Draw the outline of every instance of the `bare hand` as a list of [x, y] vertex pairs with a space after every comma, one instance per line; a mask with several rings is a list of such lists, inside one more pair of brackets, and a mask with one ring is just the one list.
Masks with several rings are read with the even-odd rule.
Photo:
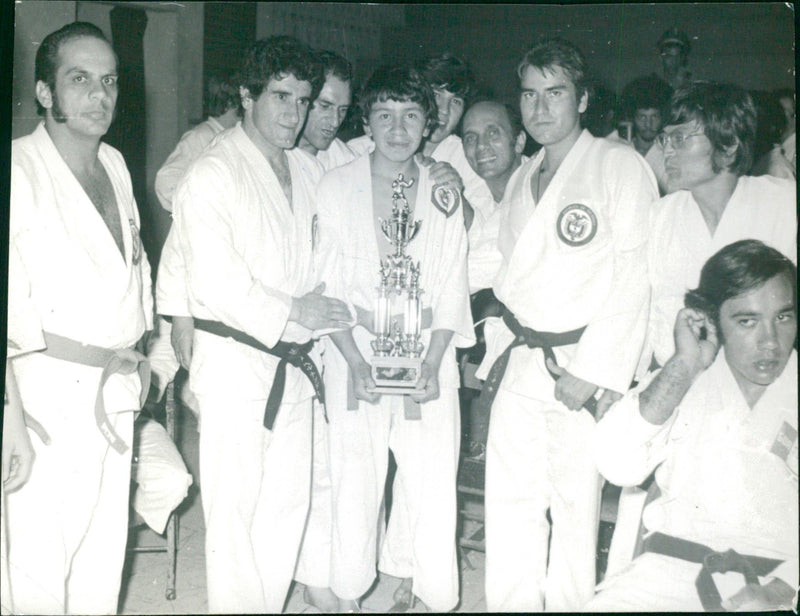
[[442, 161], [435, 162], [428, 168], [429, 176], [435, 186], [443, 186], [452, 188], [461, 193], [464, 188], [463, 180], [457, 171], [447, 162]]
[[572, 375], [565, 369], [557, 365], [547, 357], [546, 362], [548, 369], [559, 377], [556, 382], [554, 395], [556, 399], [560, 401], [570, 410], [578, 410], [582, 408], [585, 403], [597, 390], [597, 386]]
[[193, 341], [194, 325], [192, 317], [180, 316], [174, 316], [172, 319], [172, 327], [170, 337], [171, 344], [178, 360], [181, 366], [188, 371], [190, 366], [193, 348]]
[[369, 391], [370, 389], [374, 389], [376, 386], [371, 374], [371, 367], [364, 361], [362, 361], [351, 369], [353, 377], [354, 393], [356, 399], [363, 400], [372, 404], [376, 404], [380, 399], [380, 394]]
[[[675, 348], [675, 355], [686, 361], [696, 374], [708, 368], [714, 360], [719, 348], [719, 343], [715, 325], [704, 313], [690, 308], [685, 308], [678, 312], [674, 328]], [[701, 332], [704, 327], [706, 333], [705, 339], [701, 339]]]
[[409, 398], [418, 403], [422, 403], [433, 400], [438, 399], [440, 393], [438, 381], [438, 366], [433, 366], [424, 360], [421, 365], [420, 374], [420, 378], [417, 384], [417, 388], [424, 390], [418, 394], [411, 394]]
[[25, 423], [11, 413], [7, 409], [4, 415], [3, 430], [2, 465], [2, 479], [5, 492], [12, 492], [23, 486], [30, 476], [35, 458], [35, 453]]
[[748, 584], [730, 598], [721, 602], [722, 608], [728, 611], [765, 611], [770, 610], [793, 609], [797, 606], [793, 605], [795, 594], [794, 590], [787, 584], [781, 580], [776, 578], [766, 585]]
[[613, 390], [608, 390], [607, 388], [597, 401], [595, 416], [595, 420], [599, 422], [613, 404], [617, 401], [622, 398], [622, 394]]
[[298, 298], [293, 298], [289, 319], [296, 322], [310, 330], [350, 327], [352, 317], [345, 303], [337, 299], [322, 295], [325, 289], [325, 283], [320, 283], [314, 290]]

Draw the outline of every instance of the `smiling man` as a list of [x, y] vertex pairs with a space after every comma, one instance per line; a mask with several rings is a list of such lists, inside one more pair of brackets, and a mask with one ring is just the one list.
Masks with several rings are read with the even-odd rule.
[[[493, 286], [496, 297], [506, 305], [503, 319], [493, 318], [486, 322], [487, 353], [478, 375], [487, 377], [480, 400], [491, 409], [486, 473], [487, 606], [490, 611], [576, 611], [592, 597], [595, 581], [595, 550], [598, 521], [600, 482], [589, 447], [596, 422], [591, 412], [597, 391], [624, 392], [628, 387], [643, 344], [647, 318], [646, 231], [649, 208], [657, 193], [654, 177], [644, 161], [630, 147], [594, 137], [579, 123], [590, 102], [585, 59], [575, 45], [561, 39], [549, 39], [534, 46], [519, 64], [521, 114], [526, 131], [544, 148], [513, 174], [506, 188], [498, 243], [503, 259]], [[601, 398], [604, 405], [612, 397], [609, 392]], [[547, 514], [552, 518], [552, 541]]]
[[101, 142], [113, 119], [118, 94], [116, 54], [101, 31], [92, 24], [76, 21], [45, 37], [35, 59], [36, 100], [43, 121], [32, 134], [12, 142], [8, 324], [8, 352], [30, 428], [38, 424], [44, 429], [30, 435], [35, 455], [30, 481], [8, 496], [3, 523], [8, 524], [10, 585], [1, 589], [4, 602], [12, 598], [16, 613], [60, 613], [101, 614], [116, 613], [126, 541], [134, 410], [141, 408], [141, 393], [147, 394], [147, 380], [136, 373], [144, 358], [133, 350], [146, 330], [153, 328], [150, 270], [139, 236], [139, 217], [126, 164], [118, 151]]
[[187, 267], [188, 306], [196, 328], [190, 373], [201, 416], [200, 455], [206, 534], [207, 586], [210, 612], [273, 613], [281, 612], [294, 570], [309, 504], [311, 461], [312, 397], [321, 395], [320, 378], [308, 356], [313, 329], [338, 326], [350, 320], [345, 304], [322, 295], [314, 273], [315, 215], [312, 193], [316, 183], [300, 155], [292, 150], [323, 77], [307, 46], [290, 37], [273, 37], [253, 42], [246, 52], [241, 73], [242, 122], [219, 137], [191, 166], [175, 191], [173, 230]]
[[792, 260], [796, 261], [796, 188], [794, 182], [769, 176], [750, 177], [746, 175], [752, 163], [755, 136], [756, 112], [750, 95], [736, 86], [709, 82], [696, 82], [672, 95], [667, 124], [658, 140], [663, 151], [669, 194], [655, 204], [649, 232], [648, 266], [652, 289], [651, 314], [648, 330], [648, 347], [638, 372], [643, 373], [650, 361], [651, 352], [658, 364], [663, 365], [672, 356], [674, 348], [672, 325], [682, 305], [684, 293], [697, 284], [702, 264], [721, 247], [742, 239], [757, 239], [778, 250]]
[[[676, 349], [664, 366], [618, 402], [598, 425], [596, 444], [598, 467], [609, 480], [625, 487], [639, 484], [655, 469], [658, 497], [645, 507], [642, 520], [646, 531], [642, 553], [627, 567], [598, 586], [599, 594], [584, 610], [606, 612], [639, 612], [758, 611], [796, 608], [798, 569], [798, 504], [797, 375], [796, 268], [784, 255], [756, 240], [743, 240], [722, 248], [703, 267], [698, 288], [688, 293], [674, 325]], [[710, 574], [731, 571], [715, 578]]]

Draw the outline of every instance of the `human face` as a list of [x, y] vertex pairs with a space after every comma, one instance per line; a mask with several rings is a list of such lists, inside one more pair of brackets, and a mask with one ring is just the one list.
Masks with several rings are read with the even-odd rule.
[[571, 145], [580, 136], [580, 114], [587, 109], [588, 97], [585, 93], [579, 98], [574, 84], [560, 66], [556, 66], [551, 70], [547, 69], [543, 71], [532, 66], [527, 66], [522, 74], [520, 106], [524, 126], [533, 139], [543, 146]]
[[294, 146], [307, 114], [310, 102], [311, 85], [308, 81], [298, 80], [294, 75], [290, 74], [280, 79], [271, 78], [257, 100], [253, 100], [246, 88], [241, 89], [244, 110], [243, 129], [259, 150], [268, 157]]
[[462, 141], [465, 155], [470, 165], [477, 174], [485, 180], [508, 176], [512, 173], [524, 145], [524, 141], [520, 144], [519, 134], [515, 136], [505, 108], [501, 105], [494, 103], [478, 103], [469, 109], [464, 117]]
[[694, 190], [703, 186], [719, 176], [719, 172], [715, 172], [713, 168], [714, 149], [710, 141], [702, 132], [703, 126], [696, 121], [692, 121], [677, 125], [670, 125], [664, 128], [664, 134], [671, 136], [679, 133], [687, 137], [680, 146], [675, 147], [671, 139], [663, 148], [668, 192], [672, 193], [680, 189]]
[[666, 45], [661, 49], [660, 53], [664, 74], [671, 75], [677, 72], [683, 64], [683, 54], [681, 46], [675, 44], [670, 45]]
[[338, 132], [340, 125], [344, 120], [351, 102], [352, 96], [351, 84], [332, 75], [328, 75], [320, 93], [309, 110], [307, 120], [301, 136], [301, 142], [310, 144], [317, 151], [328, 149]]
[[792, 350], [797, 331], [796, 312], [792, 284], [786, 275], [781, 274], [769, 279], [761, 286], [744, 294], [725, 301], [720, 308], [719, 322], [726, 360], [740, 388], [748, 401], [754, 402], [763, 390], [777, 379], [784, 369]]
[[36, 83], [36, 95], [41, 105], [47, 110], [46, 117], [50, 125], [61, 125], [74, 136], [98, 139], [106, 134], [112, 121], [118, 94], [116, 57], [108, 42], [94, 37], [85, 36], [69, 40], [61, 45], [58, 52], [59, 62], [55, 77], [55, 90], [51, 91], [50, 87], [42, 81]]
[[636, 134], [641, 140], [648, 142], [652, 142], [660, 131], [662, 126], [662, 120], [660, 111], [658, 109], [650, 108], [648, 109], [638, 109], [634, 116], [634, 123]]
[[376, 153], [390, 161], [399, 163], [408, 161], [416, 152], [422, 140], [428, 133], [424, 111], [420, 104], [412, 101], [399, 101], [391, 99], [384, 101], [377, 101], [371, 106], [365, 131], [374, 141]]
[[430, 135], [429, 143], [439, 143], [453, 132], [462, 116], [464, 111], [464, 99], [443, 88], [433, 88], [438, 111], [438, 124]]

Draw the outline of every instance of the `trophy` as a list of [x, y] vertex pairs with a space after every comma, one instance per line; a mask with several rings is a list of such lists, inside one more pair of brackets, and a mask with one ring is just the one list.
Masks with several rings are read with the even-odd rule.
[[[380, 263], [380, 281], [375, 302], [373, 327], [376, 337], [371, 343], [374, 354], [371, 360], [372, 377], [376, 385], [374, 392], [392, 394], [406, 394], [420, 391], [416, 386], [420, 376], [421, 356], [424, 346], [420, 341], [422, 325], [422, 307], [420, 297], [423, 291], [419, 288], [420, 265], [405, 254], [405, 248], [418, 232], [422, 221], [413, 221], [403, 189], [413, 185], [413, 180], [405, 181], [402, 173], [393, 182], [392, 215], [389, 220], [379, 220], [382, 233], [394, 247], [394, 252]], [[402, 301], [402, 327], [392, 315], [392, 305]]]

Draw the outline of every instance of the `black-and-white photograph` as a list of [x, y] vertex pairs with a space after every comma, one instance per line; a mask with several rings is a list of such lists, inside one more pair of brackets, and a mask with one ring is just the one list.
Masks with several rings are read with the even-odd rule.
[[478, 4], [453, 3], [73, 1], [20, 0], [2, 6], [0, 30], [3, 83], [3, 267], [7, 314], [0, 528], [1, 614], [221, 614], [797, 611], [800, 582], [798, 461], [796, 93], [795, 5], [787, 2]]

